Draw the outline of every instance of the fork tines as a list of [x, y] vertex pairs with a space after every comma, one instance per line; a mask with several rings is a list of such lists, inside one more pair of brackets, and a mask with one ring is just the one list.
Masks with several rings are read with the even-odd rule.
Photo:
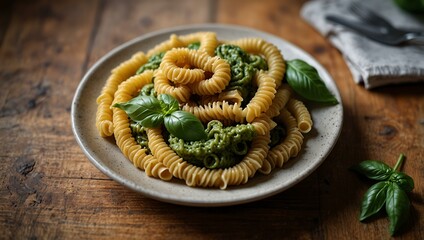
[[361, 4], [357, 2], [354, 2], [350, 4], [349, 9], [357, 16], [367, 23], [378, 27], [387, 28], [391, 28], [393, 27], [389, 21], [388, 21], [371, 10], [365, 7]]

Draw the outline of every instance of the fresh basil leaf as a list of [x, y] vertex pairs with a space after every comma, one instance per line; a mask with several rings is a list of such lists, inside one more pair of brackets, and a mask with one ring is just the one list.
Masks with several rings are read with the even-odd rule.
[[400, 172], [395, 172], [391, 175], [390, 180], [391, 182], [395, 183], [402, 189], [407, 192], [411, 192], [413, 190], [414, 186], [414, 180], [408, 175], [404, 173]]
[[206, 134], [203, 125], [197, 117], [192, 114], [188, 112], [182, 111], [175, 111], [169, 115], [165, 116], [164, 121], [165, 126], [168, 131], [169, 132], [176, 137], [189, 141], [194, 141], [201, 140], [206, 138]]
[[293, 59], [295, 60], [286, 61], [286, 71], [285, 78], [288, 83], [294, 90], [298, 94], [308, 100], [316, 102], [331, 104], [338, 104], [338, 100], [334, 96], [327, 88], [316, 69], [304, 61], [299, 59]]
[[159, 97], [160, 103], [162, 108], [162, 112], [164, 115], [168, 115], [174, 112], [179, 110], [179, 103], [177, 99], [168, 94], [160, 94]]
[[387, 188], [386, 201], [386, 211], [388, 215], [390, 222], [390, 226], [389, 231], [392, 236], [400, 230], [407, 222], [410, 215], [410, 203], [407, 194], [395, 183], [391, 182]]
[[125, 103], [119, 103], [112, 105], [125, 111], [130, 118], [134, 121], [140, 123], [144, 127], [150, 128], [154, 128], [159, 126], [163, 123], [163, 119], [162, 108], [158, 99], [154, 97], [150, 96], [138, 96]]
[[359, 219], [362, 221], [375, 214], [380, 211], [382, 207], [383, 207], [386, 200], [386, 194], [389, 184], [386, 180], [385, 182], [379, 182], [371, 186], [365, 194], [363, 198], [362, 203], [360, 215]]
[[389, 178], [393, 172], [392, 168], [390, 167], [386, 164], [382, 162], [378, 161], [370, 160], [366, 160], [352, 167], [351, 169], [366, 176], [367, 177], [374, 180], [380, 180], [380, 181], [389, 179]]
[[140, 125], [146, 128], [156, 128], [160, 126], [164, 121], [164, 116], [161, 114], [151, 114], [142, 120], [137, 122], [140, 124]]

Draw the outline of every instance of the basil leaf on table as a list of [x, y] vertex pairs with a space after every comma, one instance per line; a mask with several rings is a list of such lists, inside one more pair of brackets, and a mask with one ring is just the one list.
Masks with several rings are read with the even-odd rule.
[[368, 190], [365, 194], [361, 206], [361, 211], [359, 220], [362, 221], [380, 211], [383, 205], [385, 204], [385, 209], [390, 221], [390, 233], [392, 236], [397, 233], [400, 229], [407, 222], [410, 215], [410, 204], [407, 193], [412, 191], [414, 187], [414, 180], [406, 174], [399, 171], [405, 159], [405, 155], [401, 153], [394, 167], [392, 168], [382, 162], [370, 160], [364, 161], [352, 168], [353, 169], [371, 179], [379, 181], [368, 189]]
[[389, 183], [387, 182], [379, 182], [371, 186], [365, 194], [363, 198], [360, 215], [359, 220], [362, 221], [375, 214], [381, 210], [381, 209], [384, 205], [386, 200], [386, 194]]
[[159, 97], [160, 103], [162, 108], [162, 112], [164, 115], [168, 115], [174, 112], [179, 110], [179, 102], [175, 98], [170, 95], [166, 94], [160, 94]]
[[400, 188], [407, 192], [411, 192], [412, 191], [414, 187], [414, 183], [413, 179], [409, 176], [401, 172], [394, 172], [390, 177], [390, 181], [397, 184]]
[[316, 69], [304, 61], [299, 59], [292, 60], [286, 61], [286, 69], [285, 78], [288, 83], [294, 90], [298, 94], [308, 100], [316, 102], [332, 104], [338, 104], [338, 100], [334, 96], [327, 88], [325, 84], [319, 75]]
[[364, 175], [368, 178], [375, 180], [385, 180], [389, 179], [389, 178], [393, 172], [392, 168], [390, 167], [386, 164], [382, 162], [378, 161], [370, 160], [366, 160], [352, 167], [351, 169], [356, 171]]
[[402, 227], [407, 223], [410, 213], [410, 204], [409, 199], [406, 193], [395, 183], [390, 183], [390, 184], [387, 190], [386, 199], [386, 211], [388, 215], [390, 221], [390, 225], [389, 230], [391, 235], [393, 235]]
[[188, 112], [182, 111], [175, 111], [169, 115], [165, 116], [164, 121], [165, 126], [168, 131], [173, 135], [179, 138], [189, 141], [194, 141], [201, 140], [206, 138], [206, 134], [204, 130], [204, 126], [197, 117], [192, 114]]
[[163, 119], [162, 108], [160, 103], [158, 99], [150, 96], [138, 96], [125, 103], [117, 103], [112, 106], [124, 110], [131, 119], [139, 123], [144, 127], [150, 128], [154, 128], [159, 126], [163, 123]]

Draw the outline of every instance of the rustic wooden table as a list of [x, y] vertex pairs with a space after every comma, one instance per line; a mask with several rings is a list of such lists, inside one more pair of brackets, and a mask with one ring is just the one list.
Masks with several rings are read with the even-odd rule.
[[[2, 141], [0, 145], [0, 177], [0, 239], [87, 239], [99, 238], [174, 239], [224, 239], [228, 238], [281, 239], [390, 239], [387, 217], [378, 217], [365, 224], [358, 221], [360, 199], [370, 184], [348, 170], [349, 166], [366, 159], [380, 159], [392, 166], [395, 162], [402, 151], [407, 157], [403, 170], [413, 177], [416, 184], [411, 196], [413, 209], [410, 227], [398, 238], [407, 239], [424, 239], [424, 174], [424, 84], [413, 84], [386, 87], [371, 91], [355, 84], [341, 54], [299, 16], [299, 11], [304, 1], [277, 0], [257, 1], [250, 0], [226, 1], [200, 0], [164, 1], [108, 0], [78, 1], [69, 0], [57, 1], [42, 0], [38, 1], [0, 1], [0, 134]], [[268, 32], [292, 42], [311, 54], [328, 70], [336, 82], [342, 96], [344, 111], [344, 123], [340, 138], [330, 155], [317, 171], [291, 189], [261, 201], [231, 207], [209, 208], [184, 207], [155, 201], [125, 188], [103, 174], [91, 164], [75, 141], [71, 128], [70, 111], [72, 98], [83, 75], [98, 59], [115, 47], [140, 35], [163, 28], [187, 24], [209, 22], [236, 24]]]

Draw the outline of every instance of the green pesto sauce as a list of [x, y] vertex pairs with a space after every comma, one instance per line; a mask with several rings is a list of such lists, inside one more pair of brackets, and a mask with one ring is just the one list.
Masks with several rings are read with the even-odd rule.
[[135, 122], [131, 121], [130, 126], [132, 133], [132, 135], [136, 141], [142, 148], [147, 149], [147, 153], [145, 154], [150, 154], [150, 150], [148, 146], [148, 137], [146, 132], [146, 128], [143, 127], [139, 124]]
[[151, 96], [156, 97], [157, 95], [157, 94], [154, 88], [154, 84], [152, 83], [148, 84], [146, 84], [140, 91], [139, 95], [144, 96]]
[[246, 53], [240, 47], [235, 45], [224, 44], [218, 46], [215, 51], [216, 55], [225, 60], [229, 63], [231, 70], [231, 79], [229, 85], [227, 86], [227, 90], [239, 90], [246, 102], [250, 101], [249, 93], [253, 91], [252, 83], [252, 79], [256, 71], [261, 69], [266, 70], [267, 66], [265, 59], [260, 56]]
[[187, 47], [188, 49], [197, 50], [200, 48], [201, 43], [199, 42], [192, 42], [194, 43], [190, 43]]
[[281, 125], [278, 125], [270, 131], [271, 138], [270, 136], [271, 141], [270, 141], [269, 145], [271, 148], [277, 145], [283, 140], [285, 139], [287, 134], [286, 133], [286, 129], [285, 127]]
[[185, 141], [170, 135], [168, 140], [169, 145], [176, 153], [186, 161], [194, 165], [211, 169], [220, 168], [225, 168], [230, 167], [238, 163], [248, 151], [250, 143], [255, 135], [255, 128], [250, 124], [239, 124], [235, 126], [224, 127], [220, 121], [216, 120], [213, 120], [209, 122], [205, 131], [208, 137], [206, 140], [196, 141]]
[[147, 70], [153, 70], [158, 69], [163, 57], [166, 54], [163, 52], [156, 54], [150, 57], [147, 62], [138, 69], [136, 73], [137, 75], [142, 73]]

